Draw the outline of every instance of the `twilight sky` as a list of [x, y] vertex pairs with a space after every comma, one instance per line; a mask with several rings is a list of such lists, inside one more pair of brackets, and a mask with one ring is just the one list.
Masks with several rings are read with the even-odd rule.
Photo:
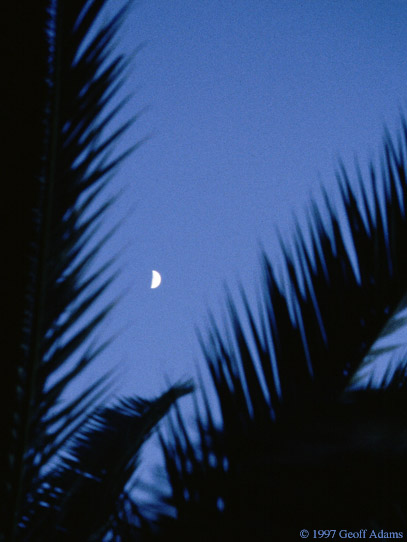
[[[122, 94], [134, 92], [134, 97], [123, 112], [123, 120], [142, 108], [148, 108], [124, 139], [123, 146], [148, 135], [152, 136], [123, 166], [114, 181], [117, 187], [127, 185], [126, 191], [109, 215], [112, 221], [131, 211], [119, 234], [106, 249], [106, 254], [119, 250], [122, 275], [112, 293], [128, 289], [107, 324], [109, 331], [120, 330], [119, 338], [105, 354], [106, 363], [123, 361], [123, 391], [149, 397], [165, 390], [165, 376], [171, 381], [195, 375], [195, 362], [202, 361], [194, 327], [205, 331], [209, 309], [220, 321], [224, 308], [225, 282], [237, 299], [237, 286], [240, 281], [254, 303], [260, 278], [259, 251], [260, 243], [276, 264], [281, 260], [276, 233], [276, 226], [284, 239], [289, 239], [295, 214], [304, 225], [304, 211], [312, 195], [317, 200], [321, 183], [335, 199], [334, 172], [339, 156], [352, 169], [355, 152], [363, 163], [377, 154], [385, 123], [395, 127], [400, 107], [406, 110], [407, 86], [407, 0], [144, 0], [135, 4], [120, 34], [119, 49], [130, 54], [142, 41], [147, 43], [136, 57]], [[152, 268], [162, 273], [162, 285], [154, 291], [150, 289]]]

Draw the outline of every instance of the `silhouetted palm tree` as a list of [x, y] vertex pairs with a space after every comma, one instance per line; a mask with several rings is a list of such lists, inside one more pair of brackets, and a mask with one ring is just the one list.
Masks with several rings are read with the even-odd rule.
[[134, 119], [113, 131], [110, 124], [123, 104], [114, 105], [126, 63], [125, 59], [111, 56], [112, 41], [129, 3], [120, 2], [121, 8], [109, 22], [95, 26], [95, 21], [105, 4], [105, 0], [23, 0], [19, 2], [8, 2], [2, 13], [2, 85], [6, 92], [2, 105], [3, 155], [2, 160], [4, 233], [2, 250], [4, 271], [2, 303], [4, 308], [0, 397], [1, 445], [0, 539], [6, 542], [23, 541], [101, 540], [115, 528], [124, 512], [128, 483], [135, 468], [138, 450], [157, 422], [176, 399], [191, 388], [187, 385], [176, 386], [155, 400], [123, 399], [110, 408], [99, 406], [109, 390], [112, 375], [104, 375], [75, 395], [71, 388], [70, 399], [59, 400], [75, 378], [91, 365], [106, 345], [94, 344], [94, 331], [112, 307], [96, 308], [96, 303], [115, 277], [112, 259], [91, 273], [89, 267], [114, 229], [97, 242], [95, 236], [112, 201], [104, 196], [104, 189], [116, 167], [137, 145], [119, 155], [112, 153], [114, 144]]
[[[156, 520], [147, 530], [146, 539], [203, 540], [299, 540], [301, 530], [337, 529], [357, 530], [361, 528], [402, 532], [407, 526], [407, 379], [404, 353], [391, 342], [391, 332], [406, 323], [401, 311], [407, 290], [407, 125], [403, 120], [396, 142], [386, 135], [380, 168], [370, 167], [370, 177], [364, 180], [359, 172], [353, 185], [342, 166], [338, 175], [344, 217], [341, 223], [330, 199], [325, 197], [326, 220], [322, 218], [322, 209], [313, 203], [309, 217], [310, 241], [306, 241], [300, 228], [295, 231], [295, 249], [290, 252], [283, 244], [286, 281], [278, 280], [269, 259], [263, 255], [264, 284], [263, 295], [257, 316], [243, 295], [245, 314], [240, 314], [232, 300], [228, 300], [229, 323], [225, 332], [214, 321], [207, 337], [201, 341], [220, 407], [222, 422], [216, 424], [207, 391], [202, 392], [204, 409], [196, 407], [197, 437], [193, 437], [179, 410], [171, 425], [170, 438], [161, 438], [172, 494], [162, 501]], [[391, 367], [379, 378], [361, 378], [361, 370], [368, 361], [378, 360], [383, 353], [398, 363], [393, 373]]]

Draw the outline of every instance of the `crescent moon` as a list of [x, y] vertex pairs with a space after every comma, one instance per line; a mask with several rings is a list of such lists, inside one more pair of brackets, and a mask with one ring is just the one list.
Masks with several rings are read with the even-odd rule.
[[161, 283], [162, 278], [159, 272], [155, 270], [152, 271], [152, 276], [151, 289], [154, 289], [158, 287]]

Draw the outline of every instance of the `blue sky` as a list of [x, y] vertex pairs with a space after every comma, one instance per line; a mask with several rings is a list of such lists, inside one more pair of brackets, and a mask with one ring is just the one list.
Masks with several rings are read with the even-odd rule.
[[[112, 182], [112, 189], [127, 188], [109, 215], [108, 224], [130, 213], [117, 236], [105, 249], [106, 258], [116, 251], [122, 274], [110, 295], [126, 291], [105, 327], [102, 334], [120, 331], [118, 338], [100, 361], [103, 368], [120, 362], [123, 366], [120, 393], [153, 396], [164, 390], [167, 382], [194, 376], [196, 363], [203, 363], [194, 328], [205, 332], [209, 310], [222, 322], [226, 283], [236, 299], [240, 281], [254, 306], [260, 282], [259, 251], [260, 243], [276, 265], [282, 260], [275, 228], [289, 241], [295, 215], [304, 227], [304, 212], [312, 196], [318, 201], [322, 184], [334, 200], [336, 196], [334, 171], [340, 156], [352, 170], [355, 153], [364, 165], [377, 154], [385, 123], [391, 128], [396, 126], [400, 107], [406, 109], [407, 2], [403, 0], [320, 0], [316, 1], [227, 0], [147, 0], [135, 3], [119, 35], [118, 50], [128, 55], [142, 43], [146, 43], [136, 57], [120, 95], [134, 94], [120, 117], [124, 120], [141, 109], [147, 109], [119, 145], [124, 147], [149, 135], [149, 140], [127, 160]], [[162, 285], [155, 290], [150, 290], [151, 272], [154, 268], [162, 274]]]
[[[275, 266], [282, 262], [275, 229], [289, 242], [295, 215], [305, 227], [304, 212], [312, 196], [318, 201], [322, 184], [334, 201], [336, 196], [334, 171], [340, 157], [351, 170], [356, 153], [363, 165], [378, 152], [385, 122], [391, 129], [396, 126], [400, 108], [406, 110], [407, 42], [407, 1], [403, 0], [195, 0], [148, 0], [135, 2], [119, 35], [118, 49], [128, 55], [142, 43], [120, 95], [134, 94], [120, 117], [124, 120], [143, 108], [147, 109], [120, 144], [124, 147], [149, 135], [149, 140], [124, 164], [112, 182], [113, 192], [126, 185], [126, 190], [109, 214], [108, 224], [129, 215], [115, 239], [105, 247], [105, 258], [117, 251], [121, 276], [109, 295], [126, 291], [101, 333], [120, 331], [118, 338], [100, 360], [101, 367], [123, 364], [120, 393], [152, 397], [165, 389], [167, 382], [195, 376], [196, 364], [204, 365], [194, 328], [206, 331], [208, 310], [222, 323], [226, 284], [237, 300], [239, 282], [243, 285], [253, 306], [260, 283], [259, 250], [261, 243]], [[162, 274], [161, 287], [150, 290], [151, 273], [154, 268]]]

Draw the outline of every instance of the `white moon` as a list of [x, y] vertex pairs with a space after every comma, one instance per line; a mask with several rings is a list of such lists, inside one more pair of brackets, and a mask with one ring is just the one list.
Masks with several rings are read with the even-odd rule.
[[152, 272], [152, 276], [151, 289], [154, 289], [158, 287], [161, 283], [161, 276], [159, 272], [154, 270]]

